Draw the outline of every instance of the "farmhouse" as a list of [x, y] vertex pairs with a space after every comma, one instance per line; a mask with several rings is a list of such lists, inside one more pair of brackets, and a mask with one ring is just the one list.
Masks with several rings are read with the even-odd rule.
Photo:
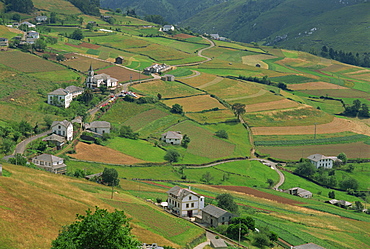
[[96, 75], [94, 75], [94, 72], [92, 67], [91, 65], [88, 71], [88, 76], [86, 79], [86, 87], [92, 89], [98, 88], [101, 86], [105, 86], [108, 88], [116, 88], [118, 83], [118, 80], [114, 78], [110, 77], [111, 76], [104, 73]]
[[210, 226], [215, 227], [219, 226], [220, 225], [228, 225], [230, 221], [235, 215], [225, 210], [220, 208], [213, 205], [207, 205], [206, 207], [201, 210], [202, 216], [202, 223], [204, 223]]
[[44, 169], [44, 170], [57, 174], [62, 174], [66, 173], [66, 166], [64, 163], [64, 159], [53, 155], [47, 154], [43, 154], [32, 158], [32, 163], [33, 163], [37, 166]]
[[6, 38], [0, 38], [0, 46], [2, 50], [4, 47], [7, 48], [9, 44], [8, 43], [8, 39]]
[[286, 191], [284, 191], [292, 195], [298, 196], [302, 198], [312, 198], [312, 193], [310, 191], [297, 187], [293, 187], [295, 188], [291, 188]]
[[46, 16], [38, 16], [36, 17], [35, 18], [36, 22], [43, 22], [47, 21], [48, 17]]
[[167, 71], [171, 69], [171, 67], [165, 64], [155, 64], [151, 66], [144, 69], [143, 73], [146, 74], [157, 73], [161, 73]]
[[174, 81], [175, 80], [175, 76], [173, 75], [167, 74], [163, 76], [162, 75], [161, 80], [166, 81]]
[[162, 134], [161, 136], [161, 140], [167, 143], [175, 145], [180, 145], [182, 140], [183, 136], [180, 131], [169, 131], [167, 132]]
[[334, 156], [329, 156], [329, 157], [319, 154], [314, 154], [307, 157], [311, 162], [312, 164], [316, 166], [316, 168], [323, 167], [326, 169], [331, 169], [333, 166], [334, 162], [341, 162], [341, 160]]
[[27, 21], [24, 22], [23, 22], [19, 25], [25, 25], [29, 28], [34, 28], [37, 26]]
[[89, 124], [85, 124], [85, 128], [89, 130], [99, 134], [102, 135], [105, 133], [110, 133], [111, 124], [109, 122], [105, 121], [94, 121]]
[[51, 128], [53, 133], [61, 136], [65, 137], [67, 141], [71, 141], [73, 138], [73, 124], [66, 120], [63, 121], [54, 121], [52, 124]]
[[59, 149], [65, 144], [66, 140], [65, 138], [59, 135], [55, 134], [51, 134], [51, 135], [46, 137], [41, 140], [44, 141], [48, 142], [49, 145], [53, 145], [57, 147]]
[[30, 44], [34, 44], [35, 43], [38, 38], [39, 40], [39, 33], [35, 31], [28, 31], [26, 37], [26, 43]]
[[166, 32], [170, 31], [174, 31], [175, 29], [176, 28], [172, 25], [165, 25], [162, 27], [162, 31]]
[[48, 101], [47, 99], [48, 104], [59, 106], [64, 106], [62, 107], [67, 108], [69, 107], [71, 102], [72, 102], [72, 94], [71, 94], [66, 90], [62, 88], [60, 88], [48, 93]]
[[327, 203], [338, 206], [342, 208], [347, 208], [353, 205], [351, 204], [353, 203], [343, 200], [339, 200], [333, 199], [328, 201], [327, 202]]
[[168, 198], [167, 200], [169, 209], [174, 213], [182, 217], [192, 217], [199, 214], [204, 207], [204, 197], [194, 192], [189, 189], [185, 189], [178, 186], [175, 186], [168, 191], [167, 190]]

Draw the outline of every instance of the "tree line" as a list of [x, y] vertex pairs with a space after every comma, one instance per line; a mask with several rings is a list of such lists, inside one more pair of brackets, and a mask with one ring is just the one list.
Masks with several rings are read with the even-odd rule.
[[355, 100], [354, 100], [352, 105], [346, 105], [344, 106], [345, 110], [342, 113], [342, 115], [346, 116], [355, 117], [368, 118], [370, 117], [369, 108], [367, 104], [361, 102], [361, 101], [357, 99]]
[[345, 63], [358, 66], [366, 67], [370, 67], [370, 53], [364, 53], [361, 55], [358, 53], [355, 54], [351, 52], [345, 52], [341, 50], [338, 51], [324, 45], [321, 49], [320, 55], [325, 58], [327, 58], [339, 61]]

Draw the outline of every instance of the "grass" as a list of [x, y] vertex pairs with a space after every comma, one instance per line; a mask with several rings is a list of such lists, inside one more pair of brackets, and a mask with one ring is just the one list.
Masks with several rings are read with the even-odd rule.
[[186, 113], [186, 116], [194, 120], [199, 123], [203, 124], [216, 123], [234, 120], [235, 116], [232, 111], [227, 109], [228, 110], [222, 110], [203, 112], [196, 112]]
[[184, 98], [180, 98], [165, 100], [162, 102], [166, 104], [166, 105], [170, 107], [176, 104], [178, 104], [182, 106], [185, 113], [188, 112], [199, 112], [205, 110], [210, 110], [216, 108], [221, 109], [225, 109], [225, 107], [216, 99], [208, 95], [196, 95], [198, 96], [193, 96]]
[[123, 153], [145, 161], [152, 162], [164, 162], [165, 151], [157, 147], [154, 147], [153, 144], [147, 142], [142, 140], [134, 140], [118, 137], [109, 140], [106, 146], [110, 148], [114, 149]]
[[124, 123], [124, 125], [128, 125], [129, 126], [135, 131], [139, 130], [140, 129], [150, 123], [158, 119], [164, 118], [168, 116], [170, 114], [157, 109], [151, 109], [147, 111], [145, 111], [131, 118]]

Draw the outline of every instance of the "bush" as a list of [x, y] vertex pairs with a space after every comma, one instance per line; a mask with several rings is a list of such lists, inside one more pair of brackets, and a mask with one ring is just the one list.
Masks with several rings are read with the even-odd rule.
[[226, 131], [224, 130], [220, 130], [216, 131], [215, 135], [220, 138], [228, 139], [228, 135]]

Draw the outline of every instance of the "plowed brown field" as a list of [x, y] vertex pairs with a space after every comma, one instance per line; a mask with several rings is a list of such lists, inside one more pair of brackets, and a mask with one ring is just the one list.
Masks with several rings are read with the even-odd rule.
[[82, 160], [97, 162], [116, 164], [133, 164], [140, 163], [144, 162], [144, 161], [124, 154], [110, 148], [94, 144], [88, 144], [81, 142], [76, 145], [76, 154], [69, 154], [69, 156], [77, 159]]
[[213, 185], [212, 187], [223, 189], [230, 191], [233, 191], [242, 193], [255, 196], [255, 197], [262, 198], [275, 201], [280, 203], [292, 205], [300, 204], [304, 204], [305, 203], [301, 202], [282, 197], [267, 193], [251, 188], [243, 186], [227, 186]]

